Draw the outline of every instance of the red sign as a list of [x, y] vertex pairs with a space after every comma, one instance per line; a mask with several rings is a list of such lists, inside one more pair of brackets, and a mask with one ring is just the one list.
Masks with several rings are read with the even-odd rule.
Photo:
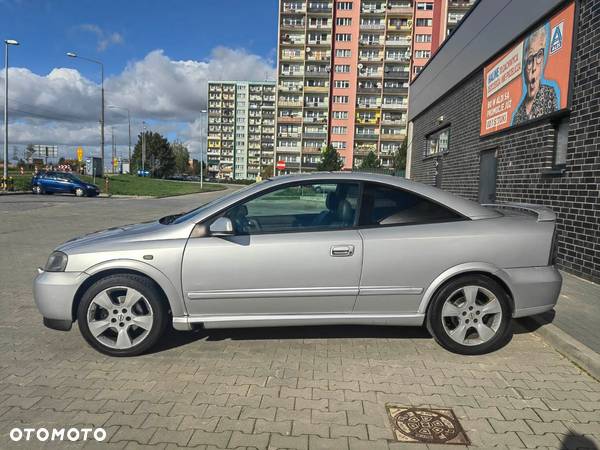
[[276, 167], [279, 170], [284, 170], [286, 167], [285, 161], [281, 160], [282, 161], [278, 161]]

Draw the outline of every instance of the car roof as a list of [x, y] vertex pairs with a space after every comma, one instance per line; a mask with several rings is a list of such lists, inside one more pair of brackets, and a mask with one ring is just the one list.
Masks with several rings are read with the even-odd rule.
[[407, 190], [446, 206], [469, 218], [474, 219], [496, 218], [502, 216], [498, 212], [492, 209], [484, 207], [475, 202], [429, 185], [417, 182], [401, 177], [389, 175], [360, 172], [313, 172], [311, 173], [284, 175], [270, 178], [271, 183], [270, 186], [292, 182], [327, 180], [340, 180], [369, 182], [385, 184]]

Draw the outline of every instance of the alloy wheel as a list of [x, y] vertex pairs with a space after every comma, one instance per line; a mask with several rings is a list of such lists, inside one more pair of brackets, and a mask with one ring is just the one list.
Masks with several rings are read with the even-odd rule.
[[154, 320], [154, 313], [148, 300], [138, 291], [130, 287], [120, 286], [106, 289], [97, 294], [90, 302], [87, 313], [87, 324], [91, 334], [97, 341], [110, 348], [121, 350], [129, 349], [141, 343], [149, 334], [152, 328]]
[[503, 319], [502, 307], [497, 297], [489, 290], [483, 287], [475, 285], [468, 285], [458, 289], [448, 296], [443, 305], [441, 317], [443, 327], [448, 336], [457, 343], [468, 346], [480, 345], [489, 341], [496, 336]]

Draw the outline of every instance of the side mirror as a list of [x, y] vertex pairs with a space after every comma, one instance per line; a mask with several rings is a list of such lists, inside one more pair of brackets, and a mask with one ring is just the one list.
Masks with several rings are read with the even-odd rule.
[[209, 230], [211, 236], [229, 236], [234, 234], [234, 229], [232, 221], [226, 217], [219, 217], [210, 225]]

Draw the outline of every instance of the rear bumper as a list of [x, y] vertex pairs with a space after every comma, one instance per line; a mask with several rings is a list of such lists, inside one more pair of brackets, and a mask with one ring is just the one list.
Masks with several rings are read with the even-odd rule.
[[557, 302], [560, 292], [562, 284], [562, 277], [557, 269], [553, 266], [546, 266], [542, 267], [536, 267], [509, 269], [503, 269], [510, 279], [510, 285], [515, 305], [515, 309], [513, 317], [517, 318], [539, 314], [552, 309]]
[[73, 314], [72, 307], [74, 298], [78, 288], [89, 275], [83, 272], [48, 272], [38, 269], [38, 274], [35, 279], [33, 285], [33, 293], [35, 302], [38, 309], [44, 318], [44, 324], [50, 328], [64, 330], [69, 330], [73, 320]]

